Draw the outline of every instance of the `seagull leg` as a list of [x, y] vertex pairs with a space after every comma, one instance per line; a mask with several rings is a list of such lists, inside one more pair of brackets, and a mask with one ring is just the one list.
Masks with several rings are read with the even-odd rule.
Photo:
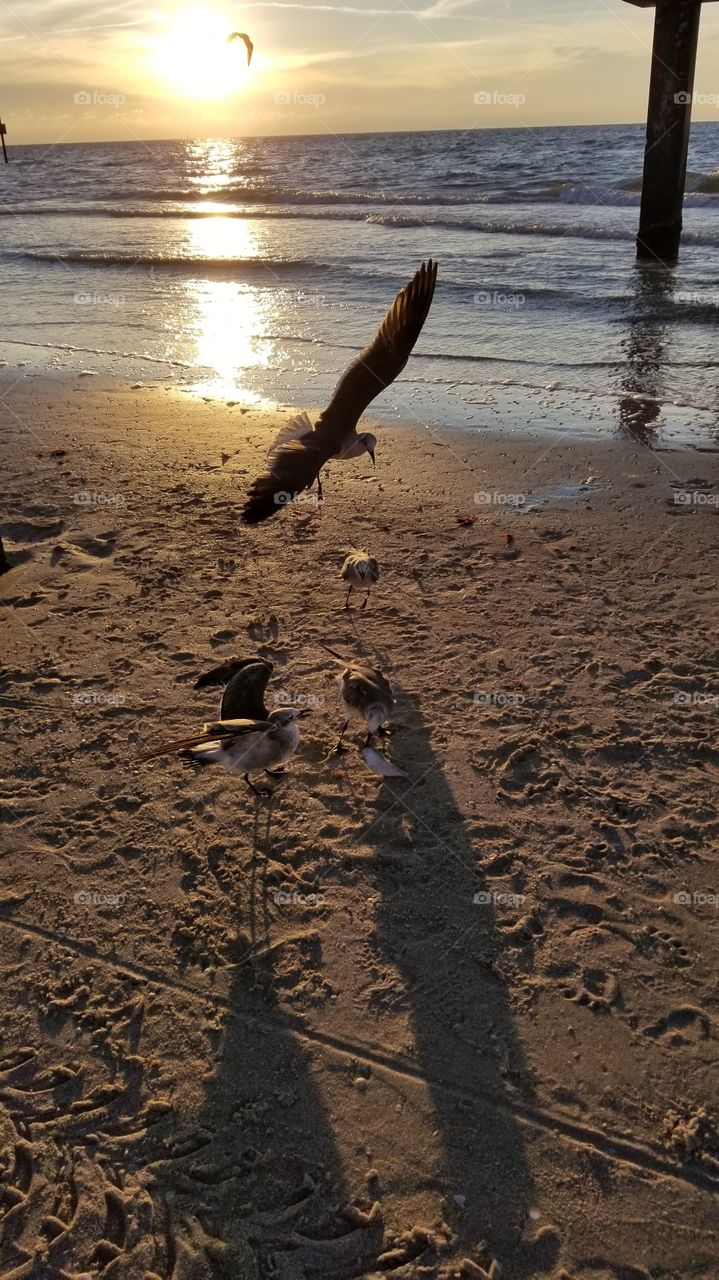
[[346, 610], [349, 606], [349, 602], [353, 588], [351, 584], [348, 588], [347, 595], [345, 601], [344, 607]]
[[255, 786], [251, 780], [248, 774], [243, 775], [243, 779], [246, 783], [251, 791], [259, 798], [265, 798], [272, 793], [266, 789], [261, 789]]
[[318, 502], [324, 502], [324, 496], [320, 473], [318, 472], [316, 477], [317, 483], [317, 494]]
[[369, 598], [370, 592], [371, 587], [367, 592], [364, 600], [361, 606], [361, 609], [364, 610], [367, 604]]
[[330, 754], [339, 754], [348, 750], [349, 749], [343, 746], [343, 739], [350, 722], [347, 720], [344, 725], [337, 743]]

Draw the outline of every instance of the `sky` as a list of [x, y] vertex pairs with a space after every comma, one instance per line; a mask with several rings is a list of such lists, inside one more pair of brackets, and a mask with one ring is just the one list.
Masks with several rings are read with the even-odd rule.
[[[0, 0], [0, 112], [8, 127], [8, 141], [42, 143], [171, 138], [632, 122], [645, 119], [654, 13], [619, 0], [319, 0], [251, 0], [244, 4], [216, 0], [147, 4], [129, 0]], [[694, 119], [719, 121], [719, 3], [704, 4]], [[226, 44], [226, 34], [239, 28], [250, 33], [256, 49], [249, 69], [243, 43]]]

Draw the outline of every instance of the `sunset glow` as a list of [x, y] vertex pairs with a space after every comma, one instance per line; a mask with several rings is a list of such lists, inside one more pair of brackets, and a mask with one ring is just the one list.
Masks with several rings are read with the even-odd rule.
[[[653, 11], [615, 0], [590, 5], [586, 0], [411, 0], [251, 0], [248, 4], [217, 0], [205, 9], [195, 0], [159, 0], [150, 8], [136, 0], [76, 0], [69, 6], [54, 0], [12, 0], [0, 36], [1, 105], [11, 143], [317, 134], [403, 130], [524, 128], [528, 126], [642, 121], [645, 117], [652, 41]], [[719, 3], [704, 4], [694, 120], [717, 119], [715, 67], [719, 53]], [[227, 44], [228, 35], [247, 30], [255, 46], [250, 68], [242, 40]]]
[[240, 42], [228, 44], [227, 37], [231, 29], [229, 17], [210, 9], [198, 9], [184, 12], [171, 19], [163, 32], [151, 38], [150, 42], [154, 49], [153, 66], [156, 74], [166, 81], [177, 94], [196, 100], [212, 101], [240, 93], [245, 86], [250, 71], [246, 63], [246, 50]]

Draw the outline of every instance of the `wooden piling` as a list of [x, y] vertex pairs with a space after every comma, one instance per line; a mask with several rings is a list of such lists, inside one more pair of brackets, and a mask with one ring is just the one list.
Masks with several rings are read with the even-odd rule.
[[640, 223], [636, 252], [639, 258], [671, 264], [677, 260], [680, 245], [694, 84], [702, 3], [709, 0], [625, 0], [640, 7], [656, 9]]
[[2, 143], [2, 149], [5, 163], [9, 163], [5, 139], [5, 137], [7, 130], [7, 126], [0, 120], [0, 139]]

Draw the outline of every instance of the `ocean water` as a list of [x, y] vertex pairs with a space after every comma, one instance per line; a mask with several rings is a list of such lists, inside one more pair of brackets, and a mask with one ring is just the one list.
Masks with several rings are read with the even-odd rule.
[[[0, 169], [0, 246], [4, 316], [0, 349], [5, 375], [67, 377], [82, 372], [124, 383], [171, 383], [200, 394], [259, 404], [323, 404], [344, 364], [370, 337], [395, 293], [424, 257], [440, 262], [437, 296], [415, 355], [400, 381], [375, 404], [376, 415], [438, 426], [502, 427], [517, 409], [533, 405], [533, 425], [622, 430], [660, 436], [670, 407], [674, 422], [718, 439], [719, 389], [716, 343], [719, 308], [719, 123], [693, 130], [683, 252], [677, 269], [637, 268], [634, 253], [643, 152], [643, 127], [633, 126], [14, 147], [10, 166]], [[587, 407], [574, 415], [578, 396]]]

